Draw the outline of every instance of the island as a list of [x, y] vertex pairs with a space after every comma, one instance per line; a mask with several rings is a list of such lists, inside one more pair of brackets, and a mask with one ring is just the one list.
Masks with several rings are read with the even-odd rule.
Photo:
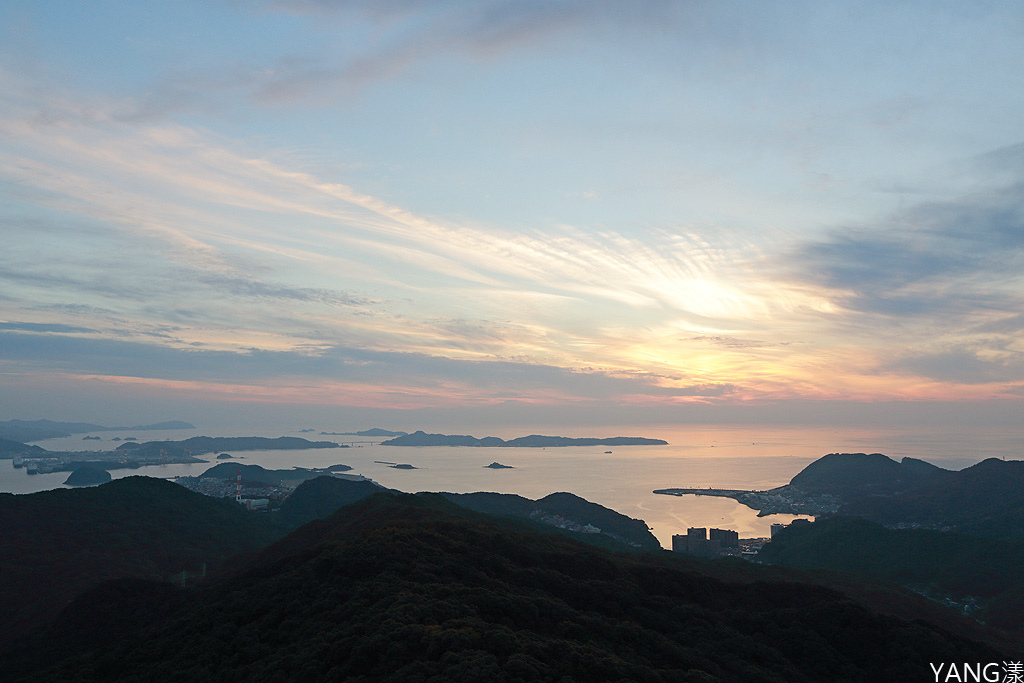
[[85, 486], [93, 486], [108, 483], [112, 478], [110, 473], [103, 469], [87, 465], [74, 469], [64, 482], [65, 485], [78, 487]]
[[274, 439], [261, 437], [209, 437], [201, 436], [179, 441], [158, 441], [142, 443], [126, 440], [113, 451], [85, 451], [81, 452], [51, 451], [17, 442], [0, 439], [0, 457], [13, 459], [14, 468], [24, 468], [29, 475], [50, 473], [60, 471], [72, 471], [87, 463], [106, 470], [156, 465], [205, 463], [198, 455], [234, 450], [292, 450], [322, 448], [347, 448], [334, 442], [319, 441], [315, 442], [295, 437], [282, 437]]
[[244, 483], [257, 482], [273, 486], [288, 485], [288, 482], [296, 483], [322, 476], [332, 476], [337, 473], [352, 470], [350, 466], [338, 464], [327, 468], [306, 468], [296, 467], [286, 470], [270, 470], [258, 465], [251, 465], [228, 463], [220, 463], [206, 470], [194, 479], [216, 479], [234, 482], [240, 477]]
[[420, 469], [410, 464], [403, 463], [394, 464], [389, 466], [390, 468], [397, 469], [407, 470]]
[[512, 469], [515, 467], [506, 465], [496, 462], [492, 462], [491, 464], [484, 466], [484, 468], [497, 469]]
[[46, 439], [67, 437], [76, 434], [105, 431], [118, 431], [122, 432], [191, 429], [195, 429], [195, 425], [182, 421], [170, 421], [143, 425], [111, 427], [89, 423], [59, 422], [46, 419], [28, 421], [16, 420], [0, 421], [0, 438], [12, 439], [19, 441], [34, 441]]
[[[20, 462], [21, 458], [37, 455], [44, 455], [49, 452], [36, 445], [30, 445], [14, 440], [0, 438], [0, 458], [7, 459], [7, 458], [14, 459], [16, 463]], [[14, 467], [21, 467], [18, 463]]]
[[320, 435], [345, 436], [385, 437], [395, 437], [407, 435], [409, 433], [402, 431], [391, 431], [378, 428], [371, 428], [371, 429], [354, 432], [345, 432], [341, 433], [335, 432], [320, 432]]
[[422, 431], [417, 431], [411, 434], [394, 438], [380, 443], [386, 446], [455, 446], [478, 447], [525, 447], [536, 448], [586, 446], [668, 445], [664, 440], [639, 437], [577, 438], [554, 436], [531, 435], [506, 441], [498, 437], [491, 436], [480, 438], [464, 435], [428, 434]]
[[180, 441], [155, 441], [143, 443], [127, 442], [118, 447], [117, 451], [128, 450], [142, 454], [173, 453], [177, 454], [200, 455], [207, 453], [232, 450], [239, 451], [262, 450], [294, 450], [328, 448], [347, 448], [347, 446], [327, 441], [311, 441], [298, 437], [285, 437], [271, 438], [251, 436], [247, 437], [218, 437], [198, 436]]

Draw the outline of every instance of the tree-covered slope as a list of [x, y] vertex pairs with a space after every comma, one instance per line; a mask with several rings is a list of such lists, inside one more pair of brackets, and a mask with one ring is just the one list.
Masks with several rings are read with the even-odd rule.
[[[181, 606], [161, 615], [154, 607], [139, 610], [137, 625], [120, 623], [119, 633], [129, 634], [70, 661], [44, 663], [24, 657], [13, 664], [37, 666], [33, 680], [60, 681], [246, 680], [445, 681], [786, 681], [791, 682], [924, 680], [931, 661], [998, 661], [1001, 654], [927, 626], [878, 615], [826, 589], [787, 583], [730, 583], [695, 574], [646, 556], [608, 553], [558, 536], [526, 532], [516, 520], [500, 520], [454, 506], [440, 497], [378, 494], [305, 526], [264, 551], [246, 570], [201, 589], [185, 591]], [[70, 643], [90, 622], [87, 605], [68, 611], [54, 632]], [[107, 586], [94, 609], [108, 615], [119, 602], [137, 605], [133, 597], [145, 589]]]
[[[463, 494], [443, 493], [444, 497], [461, 506], [483, 513], [526, 518], [573, 533], [582, 541], [611, 548], [633, 548], [643, 550], [657, 550], [662, 547], [643, 520], [634, 519], [570, 493], [554, 493], [537, 500], [532, 500], [518, 495], [481, 492]], [[579, 531], [581, 527], [591, 527], [588, 533]]]
[[853, 572], [911, 587], [938, 599], [948, 598], [967, 606], [974, 616], [998, 627], [1024, 632], [1024, 543], [927, 530], [905, 529], [892, 530], [866, 520], [854, 518], [830, 518], [807, 524], [788, 527], [763, 548], [759, 556], [763, 561], [798, 568]]
[[357, 481], [336, 478], [329, 476], [320, 476], [304, 482], [296, 488], [294, 492], [285, 499], [278, 513], [282, 523], [290, 530], [314, 520], [329, 516], [342, 507], [384, 490], [381, 486], [369, 480]]
[[870, 496], [851, 501], [843, 510], [844, 514], [860, 516], [884, 523], [916, 524], [936, 528], [949, 528], [964, 533], [1020, 540], [1024, 540], [1024, 460], [1005, 461], [991, 458], [946, 476], [924, 482], [896, 496]]
[[857, 497], [875, 495], [886, 495], [901, 492], [922, 484], [955, 476], [953, 472], [939, 468], [924, 461], [907, 457], [898, 462], [881, 453], [831, 453], [811, 463], [791, 480], [790, 485], [809, 492], [834, 494], [846, 497]]
[[54, 490], [26, 495], [0, 494], [0, 615], [0, 645], [54, 617], [75, 595], [103, 580], [120, 577], [163, 578], [184, 570], [198, 571], [205, 562], [210, 567], [237, 553], [262, 547], [276, 537], [264, 528], [263, 520], [230, 501], [210, 498], [163, 480], [143, 477], [129, 477], [91, 488]]
[[[644, 521], [632, 518], [569, 493], [554, 493], [535, 501], [518, 495], [483, 492], [461, 494], [445, 493], [440, 494], [460, 506], [482, 513], [527, 518], [550, 530], [554, 527], [565, 533], [582, 541], [608, 548], [623, 549], [658, 550], [661, 546]], [[328, 516], [339, 508], [386, 489], [370, 481], [356, 481], [327, 477], [319, 477], [303, 482], [282, 504], [279, 515], [280, 520], [288, 530], [295, 529], [302, 524]], [[600, 532], [581, 533], [579, 529], [589, 525]]]

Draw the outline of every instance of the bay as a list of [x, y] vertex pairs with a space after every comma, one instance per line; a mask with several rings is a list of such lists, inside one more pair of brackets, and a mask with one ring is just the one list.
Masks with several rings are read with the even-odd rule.
[[[121, 435], [98, 431], [101, 441], [83, 440], [83, 435], [38, 442], [48, 450], [109, 450], [123, 442], [110, 439], [132, 435], [139, 440], [179, 440], [194, 436], [293, 436], [350, 443], [351, 448], [238, 452], [239, 462], [277, 469], [345, 464], [386, 487], [408, 492], [428, 491], [513, 493], [536, 499], [557, 491], [568, 491], [632, 517], [645, 520], [664, 547], [671, 547], [671, 536], [692, 526], [735, 529], [743, 537], [768, 537], [770, 524], [795, 519], [788, 515], [757, 516], [756, 512], [729, 499], [694, 496], [677, 497], [652, 494], [653, 489], [675, 487], [765, 489], [785, 484], [809, 463], [829, 452], [880, 452], [895, 458], [916, 457], [950, 469], [960, 469], [992, 456], [1019, 460], [1024, 452], [1024, 429], [924, 430], [782, 427], [758, 425], [649, 426], [614, 427], [556, 432], [565, 436], [645, 436], [670, 441], [662, 446], [534, 448], [411, 447], [383, 446], [360, 437], [322, 435], [300, 431], [293, 426], [208, 430], [128, 433]], [[9, 461], [0, 461], [0, 491], [26, 493], [62, 487], [68, 472], [28, 476]], [[154, 466], [110, 472], [114, 478], [137, 475], [167, 478], [198, 475], [217, 462], [210, 454], [210, 463]], [[530, 433], [520, 429], [471, 427], [458, 432], [512, 438]], [[491, 461], [509, 465], [514, 469], [486, 469]], [[417, 469], [394, 469], [387, 462], [411, 465]], [[347, 431], [326, 426], [322, 431]]]

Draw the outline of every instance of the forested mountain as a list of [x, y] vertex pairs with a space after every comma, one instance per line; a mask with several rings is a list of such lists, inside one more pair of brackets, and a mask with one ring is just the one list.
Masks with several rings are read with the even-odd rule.
[[918, 459], [906, 458], [899, 462], [879, 453], [868, 454], [860, 453], [833, 453], [824, 456], [813, 462], [792, 478], [790, 485], [813, 493], [825, 493], [850, 497], [898, 493], [919, 485], [956, 476], [954, 472], [940, 468]]
[[232, 501], [206, 497], [167, 481], [144, 477], [127, 477], [93, 488], [52, 490], [26, 495], [0, 494], [0, 622], [0, 645], [54, 617], [75, 595], [105, 579], [120, 577], [167, 579], [173, 574], [185, 570], [198, 573], [205, 562], [210, 569], [230, 556], [263, 547], [278, 536], [266, 528], [265, 519], [248, 513]]
[[810, 524], [794, 525], [777, 534], [758, 556], [764, 561], [798, 568], [853, 572], [907, 586], [938, 599], [948, 598], [958, 603], [974, 617], [995, 626], [1024, 633], [1024, 543], [929, 530], [903, 529], [891, 530], [872, 522], [855, 518], [829, 518]]
[[[637, 520], [569, 493], [554, 493], [535, 501], [518, 495], [480, 492], [465, 494], [441, 493], [445, 498], [463, 507], [485, 513], [529, 519], [550, 532], [553, 528], [585, 542], [615, 549], [659, 550], [661, 546], [643, 520]], [[386, 489], [370, 481], [354, 481], [329, 477], [320, 477], [303, 483], [283, 502], [279, 515], [281, 521], [291, 530], [307, 522], [327, 516], [339, 508]]]
[[933, 528], [950, 529], [964, 533], [1024, 540], [1024, 460], [1006, 461], [990, 458], [965, 469], [923, 481], [894, 496], [864, 496], [851, 501], [843, 510], [844, 514], [859, 516], [888, 524], [910, 524]]
[[[656, 550], [662, 548], [643, 520], [634, 519], [570, 493], [554, 493], [537, 500], [533, 500], [513, 494], [479, 493], [462, 494], [444, 493], [445, 497], [461, 506], [484, 513], [522, 517], [576, 531], [584, 541], [597, 542], [597, 537], [603, 536], [619, 542], [605, 547], [627, 546], [645, 550]], [[580, 527], [590, 527], [583, 531]]]
[[329, 516], [340, 508], [387, 489], [371, 481], [355, 481], [326, 476], [321, 476], [304, 482], [283, 502], [278, 514], [282, 522], [291, 530], [311, 521]]
[[[655, 556], [608, 553], [559, 536], [531, 532], [519, 521], [478, 514], [433, 495], [395, 495], [382, 492], [304, 526], [259, 554], [243, 569], [198, 588], [182, 590], [132, 581], [106, 584], [78, 599], [51, 630], [23, 644], [4, 664], [9, 675], [40, 681], [118, 680], [123, 681], [187, 680], [508, 681], [876, 681], [925, 680], [932, 661], [1001, 661], [1001, 653], [924, 625], [881, 616], [827, 589], [790, 583], [732, 583], [701, 576]], [[110, 617], [113, 623], [107, 639], [92, 632], [97, 620]]]
[[795, 476], [788, 485], [761, 492], [724, 492], [729, 496], [765, 513], [788, 512], [819, 515], [836, 513], [847, 516], [863, 517], [886, 525], [956, 531], [970, 534], [1024, 540], [1024, 461], [1016, 460], [1007, 461], [991, 458], [959, 471], [946, 470], [910, 457], [897, 462], [882, 454], [833, 453], [816, 460]]

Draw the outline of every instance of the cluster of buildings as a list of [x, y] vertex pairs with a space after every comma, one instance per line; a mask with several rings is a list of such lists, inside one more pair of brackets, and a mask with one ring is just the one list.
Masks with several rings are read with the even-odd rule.
[[[715, 558], [728, 555], [751, 559], [769, 539], [757, 538], [739, 540], [738, 531], [726, 529], [687, 528], [687, 534], [677, 534], [672, 536], [672, 551], [705, 558]], [[770, 528], [771, 538], [788, 525], [780, 523], [773, 523]], [[810, 524], [808, 520], [796, 519], [793, 524]]]
[[724, 554], [735, 554], [733, 553], [724, 553], [725, 550], [740, 550], [738, 532], [732, 530], [711, 528], [710, 532], [705, 528], [688, 528], [686, 535], [678, 534], [672, 536], [672, 551], [700, 557], [711, 558], [719, 557]]
[[589, 524], [583, 525], [555, 514], [548, 513], [538, 509], [534, 509], [529, 515], [530, 519], [551, 525], [555, 527], [580, 533], [587, 533], [594, 534], [601, 533], [601, 529]]
[[235, 481], [218, 479], [213, 477], [178, 477], [172, 481], [188, 489], [208, 496], [222, 498], [235, 497], [238, 502], [251, 510], [266, 510], [272, 500], [280, 501], [292, 492], [295, 488], [281, 485], [277, 486], [248, 481], [240, 490]]

